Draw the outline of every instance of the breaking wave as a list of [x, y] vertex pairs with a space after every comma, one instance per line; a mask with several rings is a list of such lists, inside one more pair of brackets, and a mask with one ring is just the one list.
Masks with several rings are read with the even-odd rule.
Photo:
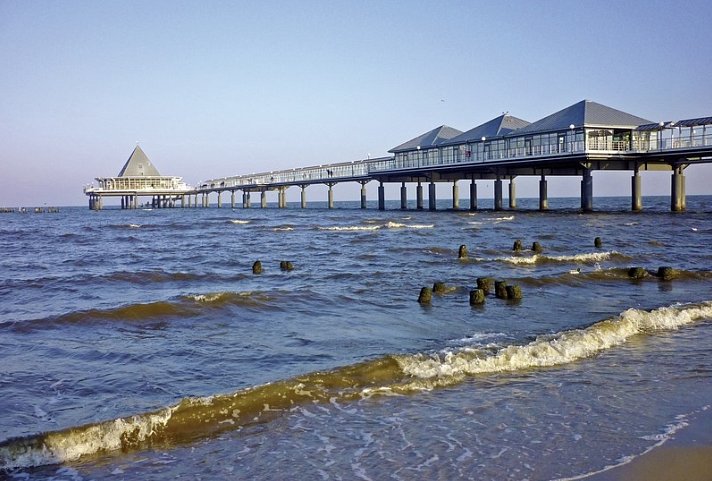
[[601, 252], [554, 256], [542, 254], [535, 254], [527, 256], [512, 256], [489, 258], [476, 258], [475, 260], [481, 262], [504, 262], [517, 265], [532, 265], [546, 263], [594, 263], [612, 259], [623, 260], [629, 259], [629, 257], [615, 251], [609, 252]]
[[390, 221], [384, 224], [375, 224], [363, 226], [340, 226], [318, 227], [318, 230], [331, 231], [374, 231], [384, 229], [430, 229], [434, 227], [434, 224], [407, 224]]
[[[389, 356], [324, 372], [316, 372], [227, 394], [200, 398], [187, 398], [174, 405], [151, 412], [57, 431], [0, 441], [0, 472], [76, 460], [82, 457], [156, 446], [167, 446], [190, 442], [226, 431], [269, 421], [306, 403], [346, 402], [378, 396], [409, 394], [455, 384], [470, 376], [555, 367], [592, 357], [624, 343], [633, 336], [678, 329], [704, 319], [712, 319], [712, 300], [698, 304], [674, 305], [651, 310], [629, 309], [615, 317], [598, 322], [588, 327], [540, 337], [525, 345], [466, 347], [448, 352]], [[220, 303], [235, 296], [228, 293], [193, 296], [193, 301], [199, 303]]]

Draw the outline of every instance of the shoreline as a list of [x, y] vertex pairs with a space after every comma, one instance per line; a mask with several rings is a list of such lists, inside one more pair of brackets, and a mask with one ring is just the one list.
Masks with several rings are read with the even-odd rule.
[[674, 432], [666, 441], [659, 445], [623, 464], [595, 473], [570, 479], [583, 479], [589, 481], [706, 481], [712, 480], [712, 407], [708, 405], [692, 413], [686, 421], [687, 425]]

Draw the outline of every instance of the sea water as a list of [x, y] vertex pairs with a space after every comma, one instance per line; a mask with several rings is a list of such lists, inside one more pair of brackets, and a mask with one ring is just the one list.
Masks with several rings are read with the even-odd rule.
[[[169, 209], [137, 210], [66, 208], [51, 214], [1, 214], [0, 223], [0, 476], [12, 479], [373, 479], [421, 479], [534, 480], [577, 479], [628, 461], [667, 440], [712, 405], [712, 197], [689, 197], [687, 213], [669, 213], [669, 198], [645, 198], [645, 212], [627, 212], [629, 198], [596, 199], [596, 213], [581, 214], [576, 199], [551, 199], [551, 212], [536, 212], [536, 200], [520, 200], [521, 211], [503, 211], [436, 211], [358, 209], [358, 203], [337, 203], [335, 210], [314, 202], [307, 210], [291, 204], [285, 209]], [[469, 306], [469, 293], [479, 277], [493, 277], [521, 287], [524, 299], [514, 301], [488, 296], [483, 306]], [[417, 303], [419, 288], [443, 281], [447, 288], [427, 305]], [[665, 281], [654, 275], [660, 266], [674, 266], [677, 278]], [[650, 275], [637, 281], [627, 276], [629, 266], [644, 267]], [[460, 244], [468, 246], [468, 258], [457, 258]], [[263, 263], [263, 274], [251, 273], [256, 259]], [[541, 254], [527, 250], [535, 240], [543, 246]], [[512, 252], [514, 240], [522, 239], [524, 251]], [[279, 269], [282, 260], [294, 263], [291, 272]]]

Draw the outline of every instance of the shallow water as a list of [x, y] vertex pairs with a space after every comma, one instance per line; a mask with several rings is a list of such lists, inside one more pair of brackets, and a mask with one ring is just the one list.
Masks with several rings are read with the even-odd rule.
[[[712, 197], [689, 197], [687, 213], [669, 214], [668, 198], [646, 198], [644, 213], [627, 213], [629, 199], [596, 199], [597, 213], [579, 214], [576, 199], [552, 199], [550, 213], [535, 212], [536, 200], [520, 200], [521, 211], [441, 211], [360, 210], [355, 203], [336, 204], [338, 208], [239, 209], [91, 210], [67, 207], [58, 214], [1, 214], [0, 231], [0, 465], [12, 479], [272, 479], [285, 472], [295, 479], [572, 479], [624, 461], [665, 440], [712, 402], [712, 290]], [[469, 306], [468, 293], [484, 275], [522, 286], [522, 301], [503, 301], [489, 295], [484, 306]], [[442, 280], [449, 288], [425, 307], [416, 302], [419, 289]], [[664, 281], [652, 274], [666, 264], [679, 270], [676, 280]], [[652, 273], [640, 281], [627, 278], [629, 266], [641, 266]], [[251, 265], [261, 259], [265, 272], [253, 276]], [[526, 250], [536, 240], [545, 248], [539, 255]], [[458, 259], [458, 245], [468, 245], [468, 259]], [[525, 251], [511, 252], [514, 239], [522, 239]], [[281, 260], [293, 261], [294, 271], [280, 271]], [[596, 235], [603, 239], [603, 248], [592, 246]]]

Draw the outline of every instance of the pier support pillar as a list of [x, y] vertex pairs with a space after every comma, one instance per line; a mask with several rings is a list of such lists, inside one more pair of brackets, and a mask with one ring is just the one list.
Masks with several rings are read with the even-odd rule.
[[478, 206], [477, 205], [477, 186], [474, 177], [471, 181], [470, 188], [470, 210], [472, 211], [476, 211]]
[[231, 192], [231, 208], [234, 209], [235, 209], [236, 199], [235, 195], [235, 191], [233, 189]]
[[366, 209], [367, 207], [366, 185], [366, 182], [361, 181], [363, 182], [360, 182], [361, 186], [360, 195], [361, 204], [360, 205], [361, 209]]
[[196, 208], [198, 207], [198, 194], [196, 193], [194, 197], [194, 200], [193, 207]]
[[121, 196], [121, 209], [124, 210], [126, 208], [125, 205], [126, 196]]
[[453, 181], [452, 194], [452, 209], [454, 210], [458, 210], [460, 206], [459, 205], [459, 187], [456, 180]]
[[300, 201], [301, 199], [301, 206], [302, 210], [307, 208], [307, 204], [306, 189], [307, 185], [302, 185], [301, 188]]
[[431, 211], [435, 211], [437, 207], [436, 205], [437, 201], [436, 194], [436, 186], [435, 182], [431, 180], [428, 187], [429, 187], [429, 193], [428, 191], [429, 197], [429, 210]]
[[637, 166], [631, 179], [631, 210], [636, 212], [642, 210], [642, 199], [641, 178]]
[[287, 207], [286, 193], [287, 187], [281, 187], [280, 186], [279, 191], [281, 195], [280, 197], [281, 199], [280, 208], [284, 208], [283, 209]]
[[509, 190], [509, 208], [512, 209], [516, 209], [517, 207], [516, 194], [516, 185], [514, 181], [514, 176], [510, 177]]
[[382, 211], [385, 210], [385, 189], [382, 181], [379, 182], [378, 193], [378, 209]]
[[494, 210], [499, 211], [503, 210], [502, 191], [502, 180], [498, 175], [494, 184]]
[[681, 167], [675, 167], [672, 174], [671, 191], [671, 210], [674, 212], [684, 211], [686, 207], [685, 190], [685, 178]]
[[133, 196], [133, 209], [138, 209], [138, 196]]
[[249, 209], [251, 206], [251, 194], [248, 190], [245, 194], [245, 207]]
[[539, 182], [539, 210], [544, 211], [548, 210], [548, 188], [546, 179], [543, 173]]
[[217, 206], [218, 208], [222, 208], [222, 201], [221, 197], [222, 195], [222, 191], [218, 191], [217, 202]]
[[[267, 194], [266, 190], [262, 190], [260, 194], [260, 201], [261, 207], [262, 209], [267, 208]], [[281, 190], [279, 193], [279, 203], [281, 207]]]
[[328, 208], [333, 210], [334, 206], [334, 200], [333, 189], [334, 183], [329, 183], [328, 186]]
[[181, 195], [180, 198], [180, 202], [181, 208], [185, 208], [186, 195]]
[[584, 169], [584, 170], [581, 182], [581, 209], [585, 212], [593, 212], [593, 181], [592, 176], [591, 169]]
[[416, 189], [416, 208], [419, 210], [423, 210], [424, 206], [423, 193], [423, 188], [420, 181], [419, 180]]
[[400, 189], [401, 209], [403, 210], [407, 209], [407, 190], [405, 182], [402, 182], [401, 188]]

